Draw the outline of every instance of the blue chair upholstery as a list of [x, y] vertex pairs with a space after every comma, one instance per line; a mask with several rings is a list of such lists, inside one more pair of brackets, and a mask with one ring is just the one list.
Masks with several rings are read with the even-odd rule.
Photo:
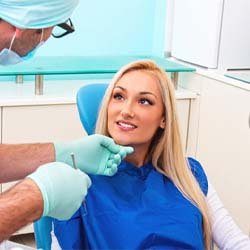
[[[94, 133], [96, 121], [100, 104], [104, 94], [107, 88], [108, 84], [98, 83], [100, 84], [95, 84], [85, 85], [78, 90], [76, 99], [77, 103], [78, 110], [81, 122], [88, 135], [90, 135]], [[43, 217], [34, 223], [34, 231], [37, 249], [51, 250], [51, 237], [50, 233], [52, 229], [52, 218], [48, 217]]]
[[97, 84], [92, 84], [86, 85], [82, 87], [78, 90], [76, 99], [77, 103], [78, 110], [82, 124], [88, 135], [90, 135], [94, 133], [96, 121], [100, 104], [103, 97], [107, 88], [108, 84], [104, 84], [101, 83]]
[[42, 217], [42, 218], [35, 222], [34, 221], [33, 227], [34, 225], [34, 232], [36, 244], [37, 249], [50, 250], [51, 250], [51, 245], [52, 241], [50, 233], [52, 229], [52, 218], [48, 217]]

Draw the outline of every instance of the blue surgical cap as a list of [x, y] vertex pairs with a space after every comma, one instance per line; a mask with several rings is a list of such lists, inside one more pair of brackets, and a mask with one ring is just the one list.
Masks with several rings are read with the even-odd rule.
[[49, 27], [65, 22], [71, 15], [73, 11], [78, 4], [79, 0], [0, 0], [0, 18], [11, 24], [16, 27], [21, 28], [27, 28], [34, 29], [45, 28]]

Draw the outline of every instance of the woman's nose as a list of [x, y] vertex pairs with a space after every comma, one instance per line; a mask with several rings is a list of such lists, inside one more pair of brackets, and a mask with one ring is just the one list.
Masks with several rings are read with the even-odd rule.
[[121, 111], [121, 114], [123, 118], [133, 118], [134, 116], [134, 111], [132, 103], [128, 103], [124, 104], [124, 105]]

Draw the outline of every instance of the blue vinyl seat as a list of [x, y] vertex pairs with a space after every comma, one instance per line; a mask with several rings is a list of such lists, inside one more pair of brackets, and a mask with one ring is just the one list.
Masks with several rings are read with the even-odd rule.
[[[88, 135], [90, 135], [94, 133], [96, 121], [100, 104], [108, 85], [109, 84], [105, 84], [100, 83], [94, 84], [85, 85], [80, 88], [77, 93], [76, 101], [80, 119], [84, 128]], [[48, 217], [43, 217], [34, 223], [34, 231], [37, 249], [50, 250], [51, 248], [51, 242], [52, 242], [50, 233], [52, 229], [52, 218]]]
[[80, 119], [84, 128], [88, 135], [90, 135], [94, 133], [96, 121], [100, 104], [107, 88], [108, 84], [96, 83], [98, 84], [93, 84], [85, 85], [78, 90], [76, 100]]
[[50, 233], [52, 229], [52, 218], [48, 217], [42, 217], [42, 218], [33, 223], [34, 228], [34, 232], [36, 244], [37, 249], [50, 250], [52, 241], [51, 239], [51, 235]]

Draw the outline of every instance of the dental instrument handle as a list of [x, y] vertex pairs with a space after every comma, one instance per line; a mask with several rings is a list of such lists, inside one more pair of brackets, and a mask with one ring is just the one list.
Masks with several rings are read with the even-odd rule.
[[75, 160], [75, 156], [74, 153], [71, 153], [72, 163], [73, 161], [73, 166], [76, 170], [77, 168]]

